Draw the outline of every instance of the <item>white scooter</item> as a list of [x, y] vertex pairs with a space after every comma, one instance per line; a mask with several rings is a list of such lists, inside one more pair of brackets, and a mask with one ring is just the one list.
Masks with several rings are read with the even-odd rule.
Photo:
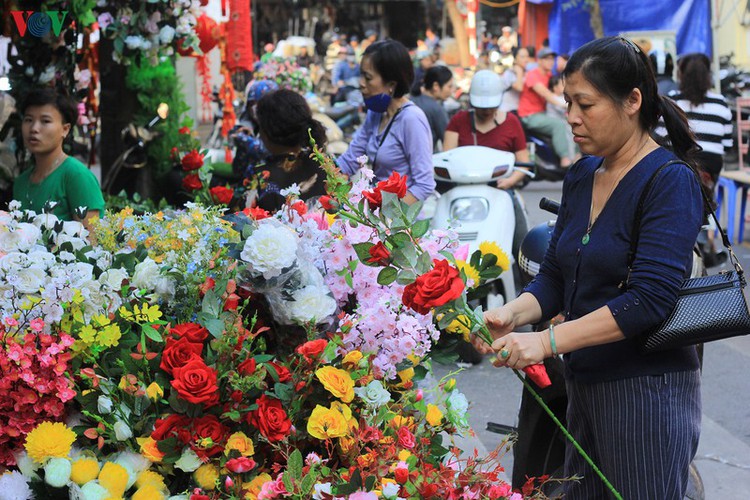
[[[437, 200], [431, 226], [436, 229], [453, 229], [457, 231], [460, 242], [469, 244], [469, 256], [475, 251], [483, 241], [495, 242], [509, 257], [511, 265], [515, 265], [512, 252], [516, 220], [512, 195], [508, 192], [488, 185], [511, 175], [518, 166], [533, 166], [525, 164], [516, 163], [514, 154], [482, 146], [464, 146], [433, 155], [433, 170], [437, 180], [458, 184], [442, 195]], [[499, 307], [516, 296], [516, 283], [512, 269], [501, 274], [487, 300], [486, 308]], [[521, 196], [516, 192], [524, 217], [526, 212]], [[522, 170], [532, 177], [533, 173]]]

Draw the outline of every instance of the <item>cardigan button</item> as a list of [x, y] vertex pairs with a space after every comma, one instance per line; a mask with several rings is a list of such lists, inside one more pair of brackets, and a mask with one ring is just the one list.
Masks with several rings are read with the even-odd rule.
[[629, 304], [625, 304], [623, 307], [623, 310], [627, 311], [629, 308]]
[[639, 299], [635, 298], [637, 299], [634, 299], [634, 305], [638, 306], [640, 303]]

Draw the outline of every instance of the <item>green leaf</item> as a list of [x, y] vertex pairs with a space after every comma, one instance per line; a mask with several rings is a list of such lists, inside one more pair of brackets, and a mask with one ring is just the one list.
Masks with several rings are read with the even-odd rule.
[[288, 470], [291, 474], [293, 479], [298, 480], [302, 479], [303, 459], [302, 455], [299, 449], [295, 449], [289, 457], [287, 462]]
[[459, 313], [454, 311], [446, 314], [438, 321], [438, 328], [442, 330], [448, 327], [452, 322], [454, 320], [458, 317]]
[[398, 275], [398, 271], [392, 267], [385, 267], [379, 272], [377, 280], [378, 284], [385, 286], [389, 285], [395, 281]]
[[365, 479], [365, 491], [372, 491], [377, 479], [376, 476], [373, 475], [369, 476]]
[[469, 264], [473, 267], [478, 270], [480, 269], [480, 262], [482, 254], [479, 250], [475, 250], [477, 251], [473, 252], [470, 258]]
[[423, 252], [419, 257], [415, 266], [417, 271], [420, 275], [429, 272], [432, 268], [432, 258], [428, 252]]
[[383, 191], [382, 195], [381, 214], [394, 221], [403, 217], [403, 212], [401, 206], [401, 202], [397, 196], [393, 193]]
[[497, 264], [497, 257], [493, 254], [485, 254], [483, 257], [480, 266], [482, 266], [476, 269], [483, 269], [487, 267], [493, 266]]
[[412, 235], [414, 239], [418, 239], [425, 235], [429, 229], [430, 223], [429, 219], [422, 219], [413, 224], [412, 229]]
[[308, 473], [303, 479], [300, 486], [301, 493], [306, 499], [312, 496], [308, 494], [310, 494], [318, 478], [317, 474]]
[[291, 477], [291, 473], [288, 471], [282, 475], [282, 480], [285, 488], [287, 492], [293, 492], [294, 490], [294, 485], [293, 481]]
[[158, 331], [148, 324], [144, 324], [142, 327], [144, 334], [153, 341], [161, 343], [163, 340], [161, 335]]
[[202, 321], [202, 325], [207, 328], [214, 338], [221, 338], [224, 332], [225, 324], [222, 319], [213, 318]]
[[411, 237], [407, 233], [403, 232], [396, 232], [388, 237], [387, 239], [394, 247], [398, 247], [400, 248], [405, 246], [411, 243]]
[[278, 398], [283, 401], [291, 401], [294, 395], [293, 388], [289, 384], [283, 383], [276, 383], [274, 386], [274, 392]]
[[416, 275], [413, 271], [405, 270], [398, 274], [396, 282], [402, 285], [407, 285], [414, 282], [416, 279]]
[[405, 221], [409, 226], [415, 221], [421, 210], [423, 206], [423, 202], [418, 201], [408, 207], [405, 217]]
[[356, 253], [360, 261], [366, 264], [368, 259], [371, 258], [369, 251], [374, 245], [373, 243], [369, 242], [365, 242], [361, 243], [357, 243], [353, 245]]

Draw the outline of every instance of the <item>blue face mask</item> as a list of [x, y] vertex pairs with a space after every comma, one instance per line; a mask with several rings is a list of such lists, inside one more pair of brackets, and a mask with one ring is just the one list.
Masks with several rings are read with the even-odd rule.
[[385, 93], [374, 95], [364, 99], [364, 104], [367, 109], [377, 113], [383, 113], [387, 110], [392, 98], [389, 94]]

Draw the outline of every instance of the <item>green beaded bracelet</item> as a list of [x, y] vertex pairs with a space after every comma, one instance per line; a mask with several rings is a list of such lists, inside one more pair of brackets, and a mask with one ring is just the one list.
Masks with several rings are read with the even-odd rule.
[[558, 355], [555, 339], [554, 329], [552, 324], [550, 324], [549, 329], [549, 334], [550, 346], [554, 357]]

